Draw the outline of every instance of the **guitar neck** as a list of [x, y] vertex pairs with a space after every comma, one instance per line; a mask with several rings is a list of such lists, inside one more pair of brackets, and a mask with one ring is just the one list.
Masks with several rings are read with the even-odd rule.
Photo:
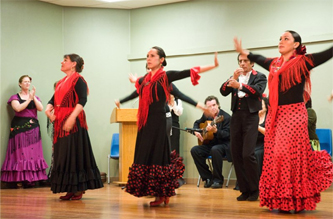
[[210, 125], [212, 126], [216, 124], [215, 120], [211, 121]]

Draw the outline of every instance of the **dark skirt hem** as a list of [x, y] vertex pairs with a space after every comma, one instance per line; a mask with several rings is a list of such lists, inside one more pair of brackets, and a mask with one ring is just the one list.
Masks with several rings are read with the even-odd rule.
[[175, 195], [175, 189], [179, 187], [177, 180], [182, 177], [186, 166], [182, 163], [183, 159], [180, 157], [173, 151], [171, 154], [171, 164], [164, 166], [159, 165], [155, 165], [133, 164], [130, 168], [127, 185], [125, 191], [137, 197], [147, 196], [166, 197], [170, 197]]

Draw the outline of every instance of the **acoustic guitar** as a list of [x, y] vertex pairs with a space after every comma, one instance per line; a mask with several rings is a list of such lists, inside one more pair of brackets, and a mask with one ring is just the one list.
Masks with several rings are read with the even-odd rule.
[[205, 123], [201, 123], [199, 124], [199, 128], [203, 130], [202, 134], [203, 140], [204, 141], [200, 141], [200, 139], [198, 139], [198, 144], [200, 145], [205, 144], [205, 145], [209, 143], [214, 137], [214, 133], [211, 131], [207, 131], [206, 129], [209, 124], [212, 126], [223, 121], [224, 119], [223, 115], [219, 115], [221, 116], [218, 116], [212, 121], [207, 120]]

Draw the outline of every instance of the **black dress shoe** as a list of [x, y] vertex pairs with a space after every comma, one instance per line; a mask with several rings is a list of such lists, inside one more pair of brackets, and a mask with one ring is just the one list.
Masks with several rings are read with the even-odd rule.
[[257, 201], [259, 196], [259, 190], [257, 190], [252, 192], [251, 192], [247, 200], [250, 201]]
[[243, 193], [239, 196], [237, 197], [237, 201], [246, 201], [249, 197], [249, 193], [245, 192]]
[[234, 188], [232, 189], [235, 190], [241, 190], [239, 188], [238, 181], [236, 181], [236, 184]]
[[224, 187], [223, 186], [223, 183], [214, 182], [211, 186], [211, 188], [215, 189], [220, 188]]
[[204, 186], [204, 188], [210, 188], [212, 184], [213, 183], [211, 179], [206, 179]]

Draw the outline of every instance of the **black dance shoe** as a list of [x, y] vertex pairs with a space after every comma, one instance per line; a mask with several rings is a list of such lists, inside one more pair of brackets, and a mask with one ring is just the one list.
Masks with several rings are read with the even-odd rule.
[[239, 196], [237, 197], [237, 201], [246, 201], [249, 197], [250, 196], [249, 193], [245, 192], [243, 193]]

